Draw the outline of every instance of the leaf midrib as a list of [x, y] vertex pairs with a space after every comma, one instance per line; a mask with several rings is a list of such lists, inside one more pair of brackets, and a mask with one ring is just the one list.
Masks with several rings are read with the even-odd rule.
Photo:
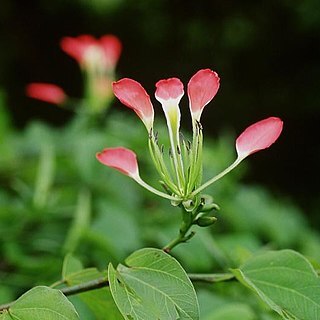
[[150, 284], [146, 282], [141, 280], [141, 279], [135, 277], [128, 273], [125, 275], [151, 288], [152, 289], [153, 289], [169, 299], [176, 307], [177, 308], [185, 315], [190, 319], [192, 319], [192, 317], [181, 308], [171, 297]]
[[[189, 281], [185, 281], [178, 277], [173, 274], [167, 272], [162, 270], [157, 269], [153, 269], [145, 267], [135, 267], [131, 266], [129, 267], [125, 267], [129, 270], [145, 270], [151, 272], [161, 273], [164, 274], [169, 277], [173, 278], [177, 280], [183, 284], [188, 286], [188, 287], [193, 289], [192, 285], [190, 285]], [[130, 274], [126, 272], [123, 272], [123, 270], [120, 272], [126, 274]], [[186, 278], [188, 279], [187, 275]]]
[[[320, 309], [320, 303], [318, 303], [309, 297], [305, 295], [304, 295], [298, 291], [297, 290], [285, 287], [271, 283], [261, 280], [250, 279], [250, 282], [254, 283], [252, 284], [259, 283], [270, 287], [274, 287], [278, 289], [295, 293], [299, 296], [301, 296], [308, 300], [316, 306], [319, 307], [319, 311]], [[262, 289], [257, 289], [260, 290]]]

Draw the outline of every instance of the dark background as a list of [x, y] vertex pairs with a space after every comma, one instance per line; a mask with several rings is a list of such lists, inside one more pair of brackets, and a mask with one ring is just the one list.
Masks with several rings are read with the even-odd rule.
[[[270, 150], [254, 155], [249, 160], [251, 167], [245, 181], [256, 182], [269, 186], [276, 195], [290, 198], [301, 207], [316, 225], [320, 227], [319, 203], [319, 172], [318, 165], [320, 161], [319, 139], [320, 101], [319, 81], [320, 71], [320, 2], [316, 0], [294, 1], [290, 0], [250, 1], [205, 0], [199, 1], [173, 0], [90, 0], [55, 0], [21, 1], [1, 0], [0, 17], [0, 86], [7, 94], [8, 107], [16, 127], [22, 130], [32, 119], [41, 119], [59, 127], [71, 118], [72, 114], [27, 98], [24, 94], [24, 87], [29, 82], [39, 81], [58, 83], [72, 96], [81, 96], [82, 84], [79, 68], [74, 61], [60, 50], [59, 42], [62, 37], [90, 33], [97, 37], [110, 32], [119, 36], [123, 43], [123, 52], [117, 70], [119, 77], [131, 77], [142, 83], [152, 97], [155, 82], [162, 78], [177, 76], [186, 83], [199, 68], [211, 68], [218, 72], [221, 78], [221, 88], [213, 103], [206, 108], [203, 120], [204, 131], [216, 137], [223, 129], [228, 129], [236, 135], [251, 123], [269, 116], [279, 116], [285, 121], [284, 131], [280, 139]], [[187, 98], [180, 106], [187, 109]]]

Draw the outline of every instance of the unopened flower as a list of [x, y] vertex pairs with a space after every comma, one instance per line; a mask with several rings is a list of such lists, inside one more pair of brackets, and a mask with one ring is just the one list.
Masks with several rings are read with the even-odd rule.
[[72, 57], [85, 69], [87, 68], [90, 69], [100, 68], [110, 70], [110, 71], [114, 69], [117, 63], [121, 53], [122, 47], [120, 40], [116, 36], [112, 35], [104, 35], [99, 40], [90, 35], [81, 35], [77, 37], [64, 37], [61, 41], [61, 46], [62, 50]]
[[169, 133], [172, 139], [176, 140], [175, 143], [177, 143], [179, 130], [180, 126], [180, 120], [181, 116], [180, 112], [179, 105], [181, 99], [184, 94], [184, 90], [182, 82], [176, 78], [172, 78], [165, 80], [161, 80], [156, 83], [156, 89], [155, 96], [157, 100], [161, 103], [163, 111], [164, 111], [167, 122]]
[[116, 97], [126, 106], [134, 110], [135, 112], [143, 122], [148, 131], [149, 132], [153, 126], [154, 116], [154, 112], [150, 97], [140, 83], [131, 79], [125, 78], [113, 83], [113, 91]]
[[99, 162], [109, 167], [113, 168], [130, 177], [142, 186], [148, 190], [158, 195], [171, 200], [175, 200], [175, 198], [162, 192], [155, 189], [147, 184], [140, 178], [138, 164], [136, 155], [133, 151], [123, 147], [117, 147], [115, 148], [107, 148], [102, 151], [97, 153], [96, 157]]
[[97, 39], [90, 35], [81, 35], [77, 37], [64, 37], [61, 41], [61, 49], [77, 61], [85, 75], [85, 97], [87, 110], [91, 113], [99, 113], [107, 107], [113, 96], [111, 85], [115, 78], [114, 71], [122, 50], [122, 45], [119, 39], [113, 35], [105, 35], [98, 39]]
[[171, 79], [161, 80], [156, 83], [156, 88], [155, 96], [157, 100], [161, 103], [166, 118], [170, 141], [171, 143], [171, 152], [174, 165], [177, 184], [178, 189], [182, 190], [185, 183], [185, 178], [182, 158], [181, 157], [181, 148], [179, 139], [180, 121], [181, 115], [179, 107], [180, 100], [184, 94], [184, 90], [182, 82], [177, 78], [169, 78]]
[[121, 147], [114, 148], [107, 148], [100, 152], [96, 154], [96, 158], [103, 164], [107, 166], [111, 167], [132, 178], [136, 180], [139, 175], [139, 172], [136, 154], [132, 151], [128, 149]]
[[[134, 80], [126, 78], [113, 83], [114, 93], [122, 103], [136, 112], [147, 128], [149, 135], [149, 149], [152, 159], [161, 179], [161, 183], [167, 192], [167, 194], [155, 189], [147, 184], [140, 178], [136, 161], [136, 157], [127, 151], [123, 153], [121, 159], [118, 159], [118, 154], [114, 154], [112, 161], [104, 161], [98, 158], [103, 164], [117, 169], [130, 176], [147, 189], [165, 198], [172, 200], [175, 205], [181, 203], [187, 211], [192, 211], [195, 205], [201, 207], [208, 204], [201, 204], [199, 197], [200, 192], [232, 170], [244, 159], [251, 154], [267, 148], [276, 141], [281, 133], [283, 124], [280, 118], [272, 117], [260, 121], [248, 127], [236, 140], [236, 149], [238, 157], [229, 167], [208, 181], [202, 184], [202, 128], [200, 120], [204, 107], [213, 99], [218, 90], [220, 80], [216, 72], [209, 69], [204, 69], [197, 72], [190, 80], [187, 88], [189, 100], [189, 108], [191, 113], [193, 133], [192, 142], [181, 140], [179, 135], [180, 125], [180, 112], [179, 103], [184, 94], [183, 83], [177, 78], [170, 78], [157, 82], [155, 96], [161, 104], [166, 117], [170, 141], [169, 159], [165, 158], [163, 147], [159, 145], [158, 137], [153, 127], [154, 110], [149, 96], [141, 85]], [[135, 174], [128, 174], [127, 166], [131, 167], [134, 162]]]
[[280, 118], [276, 117], [269, 117], [269, 118], [259, 121], [253, 124], [244, 130], [242, 134], [237, 138], [236, 143], [237, 159], [227, 168], [216, 176], [211, 179], [205, 183], [192, 193], [194, 194], [201, 191], [213, 183], [221, 178], [232, 170], [244, 159], [248, 156], [254, 153], [269, 147], [277, 140], [281, 133], [283, 128], [283, 122]]
[[50, 103], [59, 105], [64, 103], [66, 101], [67, 97], [65, 93], [62, 88], [54, 84], [46, 83], [31, 83], [26, 86], [26, 93], [29, 97]]
[[220, 80], [217, 73], [209, 69], [202, 69], [197, 72], [190, 80], [188, 84], [188, 89], [189, 105], [191, 114], [193, 120], [199, 121], [203, 110], [206, 105], [213, 99], [217, 92], [220, 84]]
[[265, 149], [269, 147], [277, 140], [281, 133], [283, 127], [283, 123], [280, 118], [272, 117], [268, 118], [260, 121], [250, 126], [237, 138], [236, 143], [236, 147], [238, 158], [243, 159], [249, 155], [261, 150]]

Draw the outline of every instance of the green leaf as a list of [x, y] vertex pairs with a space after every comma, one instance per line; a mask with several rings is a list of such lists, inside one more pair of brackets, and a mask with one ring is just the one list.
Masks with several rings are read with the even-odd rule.
[[[108, 316], [108, 320], [119, 320], [123, 319], [111, 295], [109, 288], [105, 287], [105, 288], [98, 289], [91, 291], [86, 292], [79, 294], [79, 298], [84, 302], [94, 315], [96, 320], [105, 320], [107, 312]], [[65, 279], [68, 285], [77, 285], [85, 282], [104, 277], [107, 278], [105, 273], [99, 271], [95, 268], [89, 268], [77, 271], [72, 272], [72, 266], [75, 266], [76, 259], [72, 258], [66, 259], [64, 265], [71, 273], [69, 274], [65, 271]]]
[[262, 254], [252, 258], [241, 267], [232, 271], [240, 282], [241, 282], [257, 293], [261, 299], [265, 302], [285, 319], [304, 319], [313, 320], [320, 319], [320, 280], [316, 273], [307, 259], [297, 252], [290, 250], [283, 250], [279, 251], [274, 251]]
[[126, 259], [126, 263], [128, 267], [120, 264], [116, 271], [111, 264], [109, 264], [108, 273], [110, 289], [113, 297], [118, 307], [125, 319], [132, 320], [143, 320], [148, 319], [152, 320], [185, 319], [190, 319], [194, 320], [199, 319], [199, 307], [195, 291], [192, 284], [184, 270], [178, 262], [171, 256], [158, 249], [146, 248], [135, 252]]
[[69, 276], [82, 270], [83, 268], [81, 261], [76, 258], [71, 254], [67, 254], [64, 259], [63, 263], [62, 272], [62, 279], [67, 282], [68, 282], [68, 278]]
[[0, 320], [13, 320], [13, 319], [10, 315], [7, 310], [4, 310], [3, 313], [0, 314]]
[[100, 278], [105, 278], [106, 282], [107, 280], [107, 271], [100, 271], [97, 269], [93, 267], [89, 268], [87, 268], [80, 270], [76, 271], [66, 275], [64, 279], [69, 286], [77, 285]]
[[[253, 310], [250, 305], [250, 301], [240, 302], [241, 299], [236, 298], [237, 293], [233, 289], [233, 294], [231, 298], [230, 295], [225, 296], [221, 295], [221, 291], [215, 286], [214, 290], [207, 290], [211, 287], [206, 286], [198, 289], [198, 297], [200, 306], [201, 320], [257, 320], [257, 315]], [[232, 284], [229, 284], [229, 289], [232, 288]], [[238, 285], [238, 282], [232, 283]]]
[[1, 315], [1, 320], [17, 319], [22, 320], [33, 320], [37, 319], [56, 320], [73, 320], [80, 319], [75, 309], [69, 300], [58, 290], [43, 286], [39, 286], [33, 288], [25, 293], [17, 300], [13, 304], [8, 311]]
[[87, 305], [87, 304], [80, 299], [79, 295], [70, 295], [72, 296], [68, 296], [68, 300], [73, 304], [79, 315], [80, 319], [89, 320], [96, 320], [99, 318], [96, 318], [96, 317]]
[[255, 320], [256, 318], [255, 314], [253, 312], [249, 306], [241, 303], [230, 303], [217, 308], [214, 310], [206, 317], [202, 320], [240, 320], [238, 319], [245, 320]]
[[79, 294], [80, 299], [85, 303], [95, 316], [95, 320], [106, 320], [106, 314], [108, 314], [108, 320], [122, 320], [123, 318], [121, 314], [116, 306], [111, 294], [109, 288], [104, 288], [96, 290], [87, 292]]

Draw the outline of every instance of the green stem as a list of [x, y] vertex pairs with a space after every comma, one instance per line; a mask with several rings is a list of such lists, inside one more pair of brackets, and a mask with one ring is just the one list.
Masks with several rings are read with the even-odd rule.
[[164, 193], [156, 189], [149, 185], [145, 182], [139, 177], [134, 177], [134, 180], [143, 187], [149, 191], [161, 197], [165, 198], [169, 200], [175, 201], [179, 201], [183, 199], [176, 197]]
[[187, 234], [193, 224], [194, 220], [194, 215], [193, 217], [192, 212], [188, 212], [182, 208], [183, 212], [182, 214], [183, 216], [183, 221], [180, 227], [179, 234], [176, 238], [171, 241], [165, 246], [164, 246], [162, 250], [168, 253], [176, 246], [181, 243], [187, 242], [187, 241], [193, 237], [195, 233], [193, 231], [188, 234]]
[[202, 144], [203, 138], [202, 133], [201, 124], [196, 122], [194, 119], [192, 123], [193, 131], [193, 139], [191, 153], [191, 160], [190, 169], [189, 180], [187, 184], [187, 192], [185, 193], [189, 194], [193, 189], [197, 187], [202, 178]]
[[98, 289], [109, 286], [109, 283], [105, 276], [101, 278], [98, 278], [90, 281], [73, 286], [68, 287], [61, 289], [61, 291], [64, 295], [69, 296], [93, 290]]
[[230, 273], [226, 273], [208, 274], [195, 274], [189, 273], [188, 276], [192, 282], [197, 282], [214, 283], [224, 281], [232, 280], [236, 277], [232, 274]]
[[213, 183], [220, 179], [236, 167], [243, 159], [244, 158], [237, 158], [235, 162], [230, 165], [230, 166], [220, 173], [211, 179], [192, 192], [190, 196], [194, 196], [206, 188]]
[[50, 285], [50, 288], [54, 288], [58, 286], [60, 286], [64, 284], [65, 284], [65, 280], [61, 279], [57, 281]]
[[[109, 283], [105, 276], [101, 278], [98, 278], [87, 282], [72, 286], [59, 289], [65, 296], [69, 296], [89, 291], [109, 286]], [[16, 301], [13, 301], [6, 304], [0, 305], [0, 311], [2, 311], [10, 308], [15, 302]]]
[[[59, 289], [65, 296], [69, 296], [102, 288], [110, 286], [106, 277], [101, 277], [93, 280], [76, 285]], [[214, 283], [220, 281], [224, 281], [234, 279], [234, 275], [226, 273], [222, 273], [220, 274], [187, 274], [191, 281], [196, 282]], [[14, 301], [8, 303], [0, 305], [0, 312], [8, 309], [16, 302]]]

